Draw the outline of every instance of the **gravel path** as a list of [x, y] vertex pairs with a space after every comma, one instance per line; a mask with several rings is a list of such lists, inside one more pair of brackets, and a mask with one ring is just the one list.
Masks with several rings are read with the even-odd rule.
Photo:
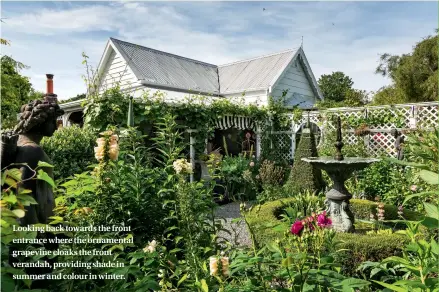
[[[240, 206], [241, 202], [233, 202], [228, 204], [220, 206], [216, 210], [216, 217], [220, 219], [224, 219], [223, 224], [223, 228], [229, 232], [223, 231], [219, 232], [219, 237], [224, 239], [230, 242], [235, 246], [251, 246], [251, 242], [250, 235], [245, 224], [244, 220], [237, 222], [232, 222], [233, 219], [238, 218], [242, 218], [240, 211]], [[253, 204], [247, 201], [245, 206], [249, 207]]]

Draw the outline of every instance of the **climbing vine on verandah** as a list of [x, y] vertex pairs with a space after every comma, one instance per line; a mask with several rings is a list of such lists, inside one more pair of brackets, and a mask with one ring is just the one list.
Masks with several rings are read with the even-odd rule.
[[[213, 138], [216, 120], [226, 115], [247, 117], [261, 129], [261, 147], [262, 152], [269, 147], [269, 132], [287, 129], [290, 121], [288, 116], [283, 114], [289, 111], [282, 106], [282, 100], [286, 93], [279, 99], [270, 98], [267, 106], [248, 105], [244, 104], [245, 94], [240, 101], [231, 101], [225, 98], [216, 98], [209, 96], [190, 95], [178, 103], [166, 102], [164, 93], [158, 91], [153, 94], [146, 91], [134, 102], [135, 126], [152, 128], [157, 120], [167, 114], [176, 116], [182, 130], [196, 130], [192, 134], [197, 140], [195, 147], [197, 155], [203, 153], [206, 139]], [[118, 85], [106, 90], [100, 95], [89, 95], [84, 103], [84, 119], [85, 125], [99, 131], [104, 130], [110, 124], [123, 127], [126, 123], [129, 99], [129, 94], [122, 91]]]

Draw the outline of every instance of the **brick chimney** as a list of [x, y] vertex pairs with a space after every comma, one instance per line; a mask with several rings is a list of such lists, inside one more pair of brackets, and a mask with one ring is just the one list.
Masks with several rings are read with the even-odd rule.
[[46, 94], [48, 95], [52, 95], [53, 93], [53, 79], [54, 75], [52, 74], [46, 74], [47, 80]]
[[57, 96], [58, 95], [54, 94], [53, 87], [53, 79], [54, 75], [52, 74], [46, 74], [47, 79], [46, 84], [46, 95], [45, 99], [46, 101], [55, 102], [57, 103]]

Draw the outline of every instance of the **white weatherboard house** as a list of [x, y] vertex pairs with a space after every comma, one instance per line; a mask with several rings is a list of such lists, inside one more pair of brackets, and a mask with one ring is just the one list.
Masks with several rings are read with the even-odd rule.
[[[214, 65], [141, 46], [112, 38], [110, 37], [97, 69], [99, 80], [99, 88], [100, 92], [112, 87], [118, 83], [122, 90], [130, 92], [135, 96], [148, 89], [151, 94], [158, 90], [164, 93], [167, 99], [174, 102], [183, 101], [185, 96], [192, 95], [208, 95], [220, 98], [241, 99], [244, 93], [244, 101], [249, 104], [266, 105], [269, 96], [280, 97], [284, 90], [288, 90], [285, 107], [297, 105], [302, 108], [312, 108], [315, 103], [323, 98], [302, 47], [259, 57], [223, 65]], [[74, 101], [60, 105], [66, 111], [62, 119], [64, 127], [76, 120], [70, 118], [73, 113], [81, 111], [80, 101]]]

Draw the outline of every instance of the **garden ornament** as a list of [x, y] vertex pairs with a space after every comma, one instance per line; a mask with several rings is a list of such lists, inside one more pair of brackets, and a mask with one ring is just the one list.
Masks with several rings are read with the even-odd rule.
[[[58, 105], [56, 96], [53, 92], [53, 75], [47, 74], [47, 84], [48, 92], [43, 100], [34, 100], [22, 106], [19, 121], [14, 130], [7, 133], [2, 134], [1, 161], [3, 169], [14, 163], [14, 167], [19, 167], [22, 174], [20, 186], [31, 191], [31, 195], [38, 204], [35, 205], [25, 206], [25, 216], [19, 219], [19, 223], [24, 226], [37, 223], [48, 224], [50, 220], [49, 217], [54, 216], [55, 201], [52, 187], [48, 182], [38, 179], [29, 179], [35, 177], [35, 170], [38, 166], [39, 162], [51, 163], [49, 158], [39, 144], [43, 137], [51, 137], [57, 128], [57, 117], [61, 116], [64, 112]], [[27, 274], [44, 274], [50, 272], [52, 268], [26, 268]], [[33, 281], [31, 288], [42, 288], [47, 286], [46, 280]], [[58, 243], [48, 243], [44, 245], [46, 249], [51, 250], [57, 249]], [[56, 236], [49, 232], [39, 233], [38, 237], [54, 238]], [[39, 167], [43, 170], [53, 179], [52, 168], [48, 167]], [[10, 256], [9, 261], [12, 262], [17, 261], [17, 259]], [[50, 263], [56, 259], [46, 259]], [[12, 247], [9, 252], [11, 252], [16, 247]]]
[[404, 136], [402, 136], [402, 133], [396, 129], [392, 129], [391, 132], [392, 136], [395, 138], [395, 142], [394, 145], [397, 151], [397, 159], [399, 160], [403, 160], [404, 156], [403, 152]]
[[316, 167], [325, 170], [333, 183], [330, 190], [326, 194], [326, 198], [325, 202], [326, 210], [332, 221], [332, 226], [336, 231], [345, 232], [354, 232], [354, 215], [350, 209], [349, 200], [353, 197], [346, 188], [345, 185], [345, 181], [351, 177], [354, 171], [360, 170], [366, 168], [372, 163], [379, 161], [379, 159], [371, 158], [348, 157], [344, 157], [341, 151], [343, 144], [342, 140], [341, 123], [340, 116], [337, 119], [337, 140], [334, 145], [336, 149], [336, 153], [334, 157], [314, 157], [302, 158], [303, 161], [310, 163]]
[[[13, 133], [8, 133], [15, 136], [16, 145], [8, 145], [10, 149], [15, 148], [15, 159], [8, 158], [18, 164], [27, 164], [27, 166], [21, 166], [22, 178], [23, 182], [21, 186], [32, 191], [32, 195], [39, 205], [26, 206], [26, 215], [21, 220], [22, 225], [41, 223], [45, 224], [49, 221], [48, 217], [53, 216], [53, 209], [55, 206], [52, 187], [46, 182], [42, 180], [26, 180], [34, 176], [34, 169], [37, 168], [39, 161], [51, 163], [49, 158], [39, 144], [43, 137], [51, 137], [57, 128], [57, 117], [64, 113], [57, 103], [56, 95], [50, 94], [42, 100], [35, 100], [21, 107], [21, 111], [20, 120]], [[48, 167], [42, 168], [49, 176], [53, 178], [52, 169]], [[2, 160], [2, 167], [5, 166]]]

